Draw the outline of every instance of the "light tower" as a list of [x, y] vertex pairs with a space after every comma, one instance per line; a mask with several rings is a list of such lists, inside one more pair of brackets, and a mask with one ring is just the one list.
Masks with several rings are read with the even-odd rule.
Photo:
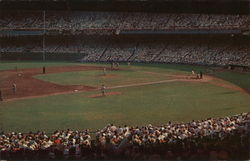
[[44, 20], [43, 25], [43, 61], [45, 61], [45, 26], [46, 28], [45, 23], [45, 17], [46, 19], [45, 13], [45, 9], [43, 12], [43, 22]]

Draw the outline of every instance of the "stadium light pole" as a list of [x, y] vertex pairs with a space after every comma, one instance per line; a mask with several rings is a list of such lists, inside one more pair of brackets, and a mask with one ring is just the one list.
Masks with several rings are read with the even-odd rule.
[[46, 28], [45, 23], [45, 17], [46, 19], [45, 14], [45, 9], [43, 12], [43, 18], [44, 22], [43, 29], [43, 61], [45, 61], [45, 26]]

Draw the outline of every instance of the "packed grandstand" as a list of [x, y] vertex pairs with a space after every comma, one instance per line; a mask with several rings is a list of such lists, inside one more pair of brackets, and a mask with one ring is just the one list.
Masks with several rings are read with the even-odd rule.
[[[243, 14], [171, 13], [121, 12], [95, 11], [11, 11], [1, 11], [0, 20], [0, 34], [1, 38], [0, 49], [0, 60], [20, 60], [23, 55], [30, 53], [29, 61], [33, 57], [36, 61], [36, 54], [47, 54], [47, 58], [54, 54], [62, 54], [74, 55], [71, 60], [85, 62], [135, 62], [189, 64], [224, 66], [231, 65], [250, 67], [250, 40], [248, 36], [237, 36], [229, 31], [241, 31], [250, 29], [250, 15]], [[136, 127], [126, 126], [122, 127], [111, 124], [95, 132], [88, 130], [58, 130], [51, 134], [42, 131], [25, 133], [12, 132], [0, 134], [0, 159], [6, 160], [19, 159], [96, 159], [171, 160], [189, 159], [194, 160], [212, 159], [217, 160], [250, 159], [250, 113], [244, 113], [235, 116], [220, 118], [210, 118], [206, 120], [198, 120], [185, 123], [169, 123], [159, 126], [148, 125], [143, 127]], [[166, 32], [164, 37], [151, 39], [150, 35], [154, 35], [154, 32], [178, 31], [183, 29], [187, 33], [192, 30], [198, 32], [202, 30], [204, 35], [184, 35], [178, 34], [169, 36]], [[144, 32], [145, 36], [126, 36], [118, 36], [124, 31]], [[43, 31], [39, 36], [31, 33], [35, 31]], [[216, 37], [216, 34], [225, 32], [228, 34]], [[208, 35], [212, 31], [213, 36]], [[66, 30], [67, 35], [63, 35]], [[24, 36], [19, 36], [20, 32]]]
[[24, 158], [23, 159], [92, 159], [96, 160], [103, 159], [105, 160], [110, 159], [148, 160], [184, 160], [188, 159], [197, 160], [202, 160], [206, 159], [215, 160], [243, 160], [249, 158], [250, 128], [250, 113], [243, 113], [235, 116], [220, 118], [211, 118], [204, 120], [193, 121], [186, 123], [173, 123], [169, 122], [164, 125], [158, 126], [149, 125], [141, 127], [133, 126], [135, 127], [128, 126], [120, 127], [111, 124], [93, 133], [88, 129], [79, 131], [70, 129], [66, 130], [56, 131], [51, 134], [47, 134], [43, 131], [24, 133], [13, 132], [0, 134], [0, 145], [1, 159], [8, 160]]
[[[10, 53], [67, 53], [73, 55], [77, 53], [83, 57], [78, 56], [76, 60], [92, 62], [98, 61], [143, 62], [170, 63], [177, 63], [209, 65], [232, 65], [249, 66], [250, 61], [249, 50], [249, 39], [245, 38], [241, 39], [234, 39], [235, 33], [230, 34], [231, 30], [241, 32], [250, 27], [250, 15], [188, 14], [152, 13], [136, 12], [112, 12], [56, 11], [48, 11], [44, 12], [40, 11], [2, 11], [2, 15], [0, 19], [2, 40], [0, 51], [2, 55]], [[226, 32], [232, 38], [202, 37], [194, 37], [196, 38], [182, 36], [169, 38], [169, 37], [156, 41], [144, 41], [145, 38], [132, 38], [124, 40], [119, 34], [123, 32], [135, 31], [144, 33], [150, 35], [154, 35], [154, 32], [162, 32], [166, 31], [178, 33], [181, 30], [185, 30], [185, 34], [189, 34], [190, 30], [207, 35], [210, 33], [215, 34]], [[42, 45], [42, 39], [41, 35], [35, 36], [39, 38], [30, 38], [33, 31], [43, 31], [46, 33], [45, 42], [45, 46]], [[24, 36], [18, 37], [18, 35], [9, 35], [15, 31], [30, 31], [28, 38]], [[63, 34], [67, 31], [69, 36], [58, 36]], [[2, 56], [2, 58], [8, 57], [9, 56]]]
[[208, 37], [182, 37], [184, 36], [157, 39], [151, 40], [144, 40], [140, 37], [134, 38], [126, 38], [126, 39], [107, 36], [91, 36], [83, 37], [79, 36], [55, 37], [46, 37], [46, 48], [42, 47], [41, 38], [32, 38], [28, 37], [24, 38], [9, 38], [2, 41], [0, 52], [3, 53], [2, 56], [7, 58], [16, 54], [28, 52], [33, 53], [33, 55], [42, 53], [44, 49], [49, 58], [49, 56], [57, 53], [71, 55], [78, 55], [75, 59], [84, 62], [108, 62], [112, 61], [123, 62], [136, 62], [175, 63], [209, 65], [218, 65], [222, 66], [229, 65], [250, 66], [250, 43], [249, 39], [233, 38], [231, 36], [222, 38], [214, 37], [206, 38]]
[[[2, 16], [0, 21], [2, 29], [43, 29], [44, 27], [48, 30], [79, 30], [90, 29], [117, 30], [115, 29], [123, 30], [127, 29], [128, 30], [144, 29], [157, 30], [185, 28], [186, 29], [200, 29], [204, 28], [213, 29], [241, 28], [249, 28], [250, 24], [250, 15], [236, 15], [202, 14], [180, 14], [158, 13], [151, 13], [137, 12], [133, 13], [129, 12], [101, 12], [65, 11], [46, 11], [45, 13], [41, 11], [25, 11], [27, 12], [20, 11], [10, 12], [2, 11]], [[44, 24], [44, 18], [45, 20], [45, 27]]]

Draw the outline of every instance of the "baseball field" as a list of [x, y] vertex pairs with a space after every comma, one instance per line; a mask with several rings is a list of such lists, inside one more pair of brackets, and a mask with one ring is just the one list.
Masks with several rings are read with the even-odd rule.
[[[41, 130], [49, 132], [68, 128], [81, 130], [86, 129], [96, 130], [103, 127], [109, 123], [113, 123], [122, 126], [126, 125], [141, 126], [148, 124], [161, 125], [169, 121], [176, 122], [184, 122], [193, 120], [204, 119], [211, 117], [218, 117], [227, 116], [250, 111], [250, 73], [231, 71], [216, 67], [211, 67], [187, 65], [155, 64], [121, 64], [112, 70], [110, 64], [84, 63], [49, 62], [0, 62], [0, 88], [2, 92], [3, 101], [0, 102], [0, 131], [10, 131], [25, 132]], [[106, 86], [105, 93], [106, 95], [102, 97], [101, 90], [102, 85]], [[197, 79], [197, 75], [201, 72], [203, 73], [203, 79]], [[16, 84], [16, 92], [13, 91], [13, 84]], [[43, 73], [43, 67], [45, 67], [45, 73]]]

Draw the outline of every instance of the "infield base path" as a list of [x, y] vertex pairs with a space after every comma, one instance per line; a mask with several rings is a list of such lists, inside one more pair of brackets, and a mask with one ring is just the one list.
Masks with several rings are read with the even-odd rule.
[[[0, 88], [2, 91], [4, 100], [9, 100], [21, 98], [34, 97], [50, 95], [54, 95], [58, 94], [69, 93], [76, 91], [86, 91], [95, 89], [97, 87], [93, 87], [82, 85], [61, 85], [41, 80], [34, 78], [33, 76], [37, 75], [42, 74], [42, 68], [33, 68], [31, 69], [19, 69], [18, 71], [14, 70], [12, 70], [0, 71], [1, 78], [0, 79]], [[58, 73], [76, 71], [100, 70], [104, 67], [84, 66], [66, 66], [64, 67], [46, 67], [46, 74]], [[14, 82], [17, 86], [17, 90], [15, 94], [13, 93], [12, 88]]]
[[[96, 87], [81, 85], [61, 85], [41, 80], [32, 77], [36, 75], [42, 74], [42, 68], [33, 68], [31, 69], [19, 69], [18, 71], [12, 70], [0, 71], [0, 88], [2, 91], [4, 100], [7, 101], [18, 100], [16, 99], [34, 98], [44, 96], [55, 95], [85, 91], [96, 90], [100, 90], [100, 88]], [[204, 79], [191, 79], [186, 75], [175, 75], [163, 74], [169, 76], [173, 79], [151, 82], [130, 84], [114, 86], [110, 87], [107, 87], [107, 89], [114, 89], [130, 87], [157, 84], [182, 81], [185, 82], [200, 82], [209, 83], [218, 86], [230, 89], [235, 91], [239, 91], [244, 93], [248, 93], [243, 89], [235, 85], [230, 84], [225, 84], [213, 81], [212, 80], [220, 79], [207, 75], [202, 78]], [[103, 67], [87, 66], [66, 66], [64, 67], [46, 67], [46, 74], [59, 73], [77, 71], [102, 70], [103, 70]], [[14, 82], [17, 86], [17, 92], [13, 95], [12, 86]], [[152, 75], [157, 74], [161, 73], [148, 72], [144, 72]], [[112, 75], [108, 75], [104, 77], [115, 77]], [[111, 70], [108, 67], [107, 70]], [[117, 94], [116, 92], [111, 94]]]

